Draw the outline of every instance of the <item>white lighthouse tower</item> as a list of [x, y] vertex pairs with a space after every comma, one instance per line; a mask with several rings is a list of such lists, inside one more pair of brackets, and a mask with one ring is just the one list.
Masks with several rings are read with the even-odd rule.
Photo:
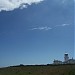
[[65, 53], [64, 56], [64, 62], [68, 61], [69, 59], [68, 53]]

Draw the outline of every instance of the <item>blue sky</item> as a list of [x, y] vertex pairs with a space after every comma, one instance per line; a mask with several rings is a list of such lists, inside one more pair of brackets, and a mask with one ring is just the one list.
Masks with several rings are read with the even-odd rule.
[[[15, 1], [10, 3], [6, 0], [7, 2], [4, 3], [4, 1], [2, 2], [0, 2], [0, 66], [6, 66], [22, 64], [46, 64], [53, 63], [51, 62], [55, 59], [62, 60], [63, 62], [64, 58], [64, 54], [65, 52], [69, 53], [70, 58], [73, 57], [74, 57], [74, 1], [72, 0], [33, 0], [28, 0], [28, 2], [25, 1], [27, 0], [22, 0], [24, 1], [20, 3], [15, 2]], [[14, 5], [14, 2], [16, 3]], [[8, 4], [5, 4], [6, 3]]]

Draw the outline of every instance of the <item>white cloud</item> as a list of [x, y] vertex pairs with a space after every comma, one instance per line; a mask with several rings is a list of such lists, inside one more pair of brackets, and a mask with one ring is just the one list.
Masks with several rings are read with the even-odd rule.
[[36, 4], [44, 0], [0, 0], [0, 11], [4, 10], [5, 11], [10, 11], [21, 7], [22, 8], [26, 8], [28, 6], [26, 5], [31, 5], [32, 3], [36, 3]]
[[63, 24], [60, 26], [69, 26], [71, 24]]
[[41, 27], [33, 28], [30, 30], [48, 30], [52, 29], [52, 28], [45, 26], [47, 27]]
[[72, 24], [60, 24], [62, 25], [57, 25], [53, 27], [52, 28], [47, 26], [43, 27], [36, 27], [29, 30], [50, 30], [55, 28], [68, 26]]
[[71, 24], [60, 24], [62, 25], [57, 25], [53, 28], [60, 27], [63, 26], [61, 27], [65, 26], [69, 26]]

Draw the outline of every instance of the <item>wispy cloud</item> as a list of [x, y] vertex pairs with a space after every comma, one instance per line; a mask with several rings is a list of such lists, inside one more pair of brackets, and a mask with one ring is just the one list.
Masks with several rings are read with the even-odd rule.
[[4, 10], [5, 11], [9, 11], [19, 8], [26, 8], [28, 6], [26, 5], [31, 5], [32, 3], [36, 3], [36, 4], [44, 0], [0, 0], [0, 11]]
[[63, 24], [60, 26], [69, 26], [71, 24]]
[[61, 6], [70, 5], [68, 4], [73, 4], [75, 1], [75, 0], [52, 0], [58, 4], [60, 4]]
[[44, 27], [36, 27], [29, 30], [46, 30], [44, 31], [50, 30], [55, 28], [68, 26], [72, 24], [60, 24], [62, 25], [57, 25], [53, 27], [46, 26]]
[[59, 25], [54, 26], [56, 27], [60, 27], [69, 26], [71, 24], [63, 24]]
[[30, 30], [49, 30], [53, 28], [49, 27], [45, 26], [47, 27], [41, 27], [33, 28]]

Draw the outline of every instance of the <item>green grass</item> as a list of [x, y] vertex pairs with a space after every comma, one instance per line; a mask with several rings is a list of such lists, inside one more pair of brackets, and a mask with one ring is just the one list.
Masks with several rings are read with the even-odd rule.
[[0, 68], [0, 75], [75, 75], [75, 65], [43, 65], [35, 66], [37, 65], [33, 66], [17, 66], [4, 68]]

